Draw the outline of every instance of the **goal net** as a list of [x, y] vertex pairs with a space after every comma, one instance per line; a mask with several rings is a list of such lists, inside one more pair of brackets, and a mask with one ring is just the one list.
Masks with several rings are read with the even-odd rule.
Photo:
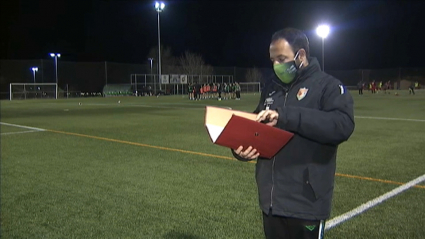
[[104, 97], [119, 96], [129, 96], [134, 95], [132, 87], [132, 85], [128, 84], [108, 84], [104, 86], [103, 91], [103, 95]]
[[58, 97], [58, 88], [56, 83], [10, 83], [10, 84], [9, 92], [10, 100], [29, 99], [42, 99], [40, 98], [47, 99], [57, 99]]
[[259, 82], [240, 82], [239, 84], [241, 88], [241, 93], [257, 93], [261, 92], [261, 83]]

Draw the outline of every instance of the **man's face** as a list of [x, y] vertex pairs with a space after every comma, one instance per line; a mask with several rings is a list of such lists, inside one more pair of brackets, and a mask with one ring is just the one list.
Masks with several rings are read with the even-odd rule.
[[270, 55], [270, 60], [272, 61], [273, 65], [280, 64], [288, 62], [293, 61], [295, 56], [291, 46], [289, 44], [285, 39], [278, 39], [280, 40], [273, 41], [270, 45], [269, 51]]

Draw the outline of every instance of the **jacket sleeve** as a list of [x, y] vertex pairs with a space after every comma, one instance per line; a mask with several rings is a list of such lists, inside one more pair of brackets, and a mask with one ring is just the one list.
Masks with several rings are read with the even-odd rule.
[[355, 125], [354, 121], [353, 102], [352, 96], [341, 84], [335, 81], [331, 81], [324, 89], [321, 100], [321, 110], [317, 109], [301, 107], [281, 107], [277, 109], [279, 116], [277, 128], [278, 127], [294, 132], [304, 137], [320, 143], [326, 144], [337, 145], [347, 140], [351, 135], [354, 130]]

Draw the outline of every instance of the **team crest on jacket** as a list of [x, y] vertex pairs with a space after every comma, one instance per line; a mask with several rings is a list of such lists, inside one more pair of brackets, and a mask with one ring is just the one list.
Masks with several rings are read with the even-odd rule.
[[300, 88], [297, 94], [297, 98], [298, 100], [302, 100], [306, 95], [308, 91], [308, 89], [306, 88]]

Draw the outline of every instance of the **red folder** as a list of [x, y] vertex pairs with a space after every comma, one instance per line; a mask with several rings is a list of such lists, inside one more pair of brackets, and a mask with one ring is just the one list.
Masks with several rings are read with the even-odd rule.
[[207, 106], [206, 109], [206, 114], [205, 125], [213, 143], [230, 148], [236, 149], [241, 145], [245, 149], [251, 146], [259, 152], [261, 157], [272, 158], [280, 149], [286, 145], [293, 136], [293, 133], [263, 124], [255, 121], [257, 115], [255, 114], [215, 107]]

